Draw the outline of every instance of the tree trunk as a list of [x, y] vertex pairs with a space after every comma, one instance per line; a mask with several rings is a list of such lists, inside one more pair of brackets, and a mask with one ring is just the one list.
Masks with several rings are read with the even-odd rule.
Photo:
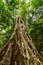
[[42, 62], [42, 60], [39, 54], [34, 45], [30, 36], [31, 35], [28, 35], [26, 28], [23, 21], [21, 17], [19, 17], [16, 22], [15, 28], [13, 33], [9, 41], [8, 41], [0, 52], [0, 65], [43, 65]]

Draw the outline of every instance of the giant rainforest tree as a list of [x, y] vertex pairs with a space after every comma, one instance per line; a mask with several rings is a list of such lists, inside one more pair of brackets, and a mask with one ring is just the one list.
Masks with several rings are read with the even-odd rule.
[[[43, 60], [39, 53], [41, 53], [39, 50], [38, 46], [39, 46], [37, 41], [40, 41], [38, 40], [36, 39], [38, 36], [35, 38], [34, 35], [35, 37], [38, 33], [36, 35], [34, 31], [38, 32], [36, 31], [38, 30], [39, 33], [41, 27], [41, 32], [43, 29], [43, 25], [42, 21], [43, 21], [42, 17], [43, 15], [42, 16], [43, 10], [42, 12], [43, 8], [42, 7], [42, 11], [40, 8], [41, 5], [43, 7], [42, 3], [43, 3], [43, 0], [42, 1], [38, 0], [40, 1], [35, 0], [31, 0], [27, 2], [27, 0], [0, 0], [0, 65], [43, 65]], [[37, 29], [37, 24], [38, 26], [40, 23], [40, 26], [38, 28], [40, 29]], [[42, 35], [41, 34], [43, 33], [39, 34], [41, 37], [41, 39], [40, 40], [42, 40]], [[31, 37], [30, 35], [31, 33]], [[38, 48], [38, 52], [37, 50]]]

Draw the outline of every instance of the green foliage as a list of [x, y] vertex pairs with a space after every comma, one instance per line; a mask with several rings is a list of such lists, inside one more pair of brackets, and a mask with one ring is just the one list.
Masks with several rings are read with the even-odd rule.
[[[14, 15], [12, 11], [11, 12], [9, 8], [8, 10], [8, 5], [3, 3], [1, 0], [0, 3], [2, 3], [2, 5], [0, 5], [0, 48], [7, 42], [13, 31], [14, 27], [13, 23], [14, 25]], [[6, 6], [7, 6], [7, 7], [6, 8]]]
[[29, 11], [30, 10], [31, 11], [31, 15], [33, 15], [29, 18], [28, 23], [29, 23], [28, 28], [30, 31], [31, 36], [35, 44], [35, 45], [37, 48], [42, 57], [43, 57], [43, 0], [31, 0], [30, 3]]
[[27, 29], [31, 36], [35, 44], [35, 45], [37, 48], [42, 57], [43, 57], [43, 0], [30, 0], [30, 2], [26, 2], [26, 0], [21, 0], [23, 1], [19, 0], [5, 0], [3, 3], [3, 0], [0, 0], [0, 49], [5, 43], [6, 42], [7, 42], [11, 35], [13, 31], [16, 19], [18, 16], [22, 16], [26, 26], [27, 26]]

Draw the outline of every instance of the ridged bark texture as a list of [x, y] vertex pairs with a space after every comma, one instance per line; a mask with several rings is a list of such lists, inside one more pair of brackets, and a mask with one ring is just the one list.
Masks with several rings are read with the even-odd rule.
[[9, 41], [8, 41], [0, 52], [0, 65], [43, 65], [42, 62], [41, 58], [39, 54], [34, 45], [30, 36], [27, 32], [26, 28], [23, 21], [21, 17], [19, 17], [16, 22], [15, 28], [13, 33]]

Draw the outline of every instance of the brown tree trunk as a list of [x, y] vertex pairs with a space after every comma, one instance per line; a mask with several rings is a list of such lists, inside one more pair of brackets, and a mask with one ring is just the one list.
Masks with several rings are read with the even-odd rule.
[[28, 35], [26, 28], [23, 21], [21, 17], [19, 17], [16, 22], [15, 28], [13, 33], [10, 39], [3, 48], [0, 52], [0, 65], [43, 65], [42, 62], [42, 60], [38, 52], [33, 44], [32, 40], [30, 36], [31, 35]]

